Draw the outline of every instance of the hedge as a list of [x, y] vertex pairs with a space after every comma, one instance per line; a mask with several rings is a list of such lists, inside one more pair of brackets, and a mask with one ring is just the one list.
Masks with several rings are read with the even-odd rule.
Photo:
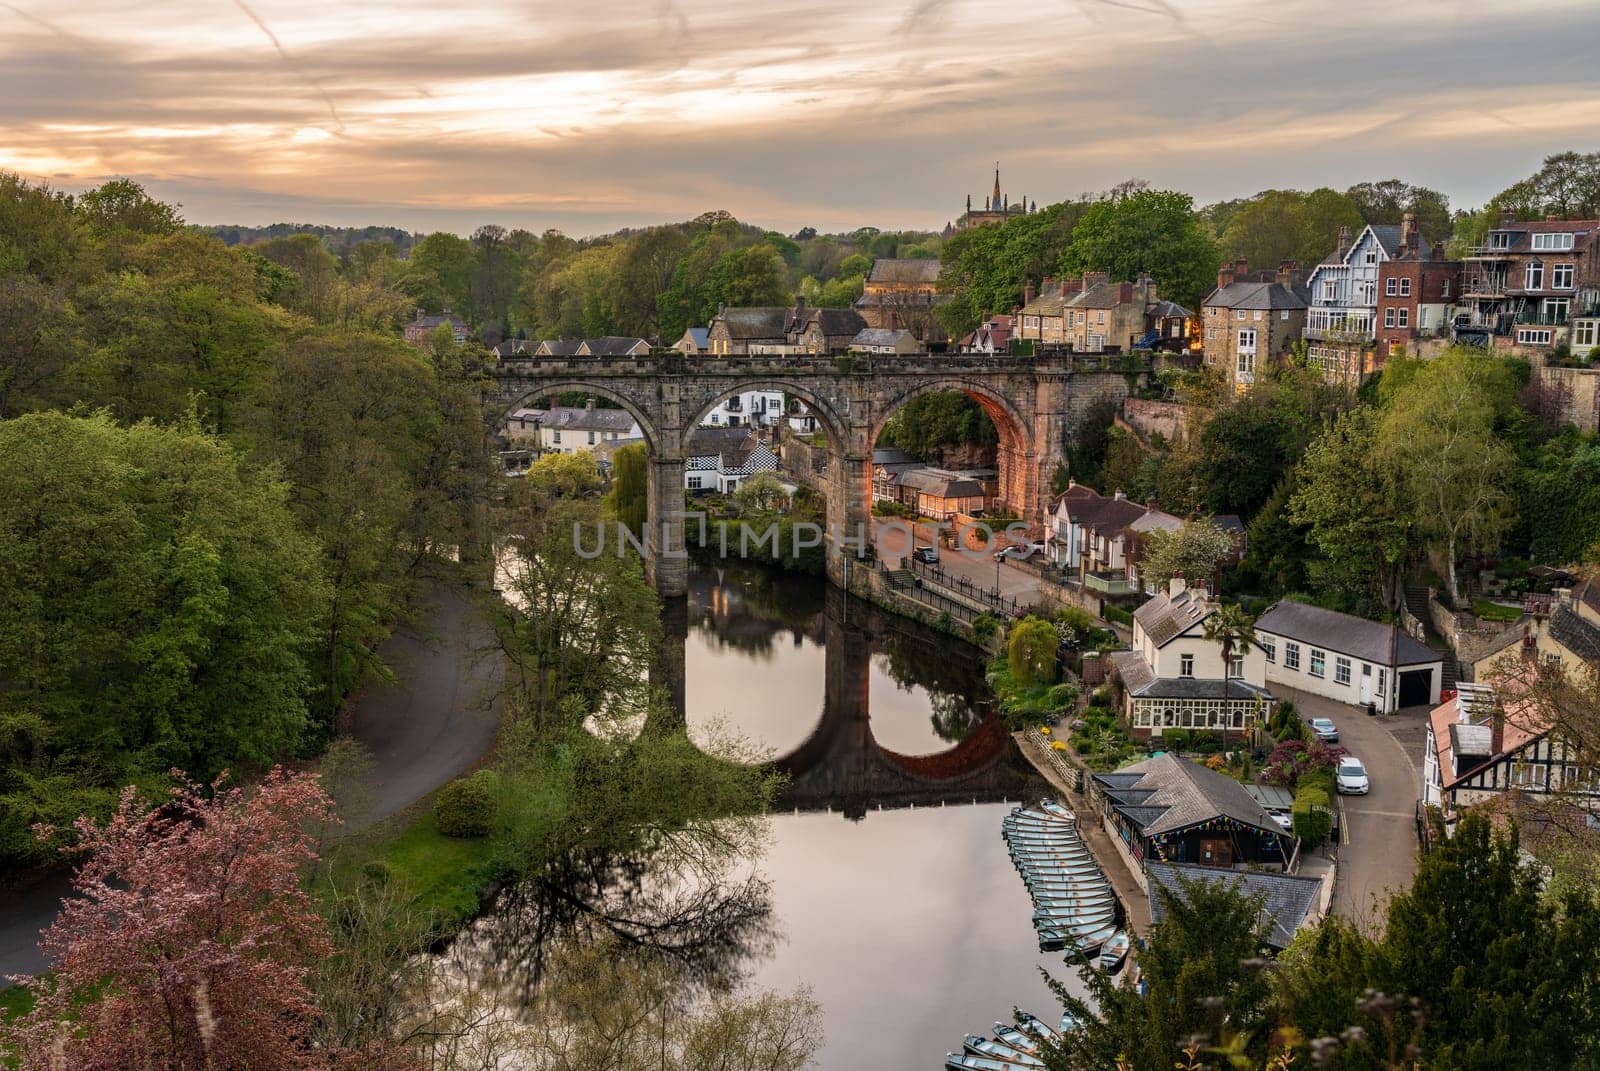
[[465, 778], [460, 778], [445, 785], [439, 792], [434, 805], [434, 813], [439, 832], [446, 836], [458, 838], [472, 838], [486, 836], [490, 831], [497, 813], [498, 776], [491, 770], [483, 770]]
[[1309, 784], [1297, 789], [1291, 811], [1293, 831], [1307, 847], [1316, 847], [1326, 839], [1332, 827], [1332, 817], [1330, 797], [1327, 791], [1313, 784]]

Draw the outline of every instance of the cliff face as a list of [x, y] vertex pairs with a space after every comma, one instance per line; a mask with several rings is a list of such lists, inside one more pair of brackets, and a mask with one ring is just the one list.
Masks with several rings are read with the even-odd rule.
[[997, 446], [972, 443], [956, 443], [940, 446], [932, 452], [936, 455], [925, 460], [941, 467], [958, 470], [978, 468], [994, 468], [997, 463]]

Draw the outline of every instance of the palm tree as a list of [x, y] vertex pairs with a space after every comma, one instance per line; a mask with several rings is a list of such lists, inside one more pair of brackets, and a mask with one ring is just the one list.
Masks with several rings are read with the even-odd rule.
[[[1256, 642], [1252, 619], [1236, 604], [1225, 604], [1219, 606], [1206, 620], [1202, 630], [1205, 640], [1220, 643], [1224, 667], [1224, 699], [1228, 695], [1227, 682], [1231, 676], [1231, 665], [1236, 651], [1242, 658]], [[1225, 709], [1222, 728], [1223, 747], [1226, 751], [1226, 736], [1228, 728], [1229, 714]]]

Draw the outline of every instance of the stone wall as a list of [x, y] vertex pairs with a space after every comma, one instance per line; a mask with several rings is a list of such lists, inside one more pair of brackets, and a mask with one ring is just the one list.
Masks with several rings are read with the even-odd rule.
[[1122, 408], [1122, 420], [1144, 440], [1148, 441], [1152, 435], [1159, 434], [1170, 442], [1176, 442], [1186, 434], [1187, 408], [1181, 403], [1145, 400], [1129, 397], [1124, 400]]
[[1534, 373], [1540, 386], [1555, 403], [1555, 412], [1551, 414], [1558, 423], [1570, 422], [1586, 433], [1593, 433], [1600, 429], [1600, 368], [1564, 368], [1545, 365], [1536, 367]]
[[1459, 664], [1463, 667], [1469, 667], [1489, 652], [1506, 632], [1506, 624], [1481, 620], [1471, 613], [1459, 613], [1451, 611], [1439, 602], [1435, 591], [1430, 588], [1428, 602], [1429, 613], [1436, 631], [1451, 647]]

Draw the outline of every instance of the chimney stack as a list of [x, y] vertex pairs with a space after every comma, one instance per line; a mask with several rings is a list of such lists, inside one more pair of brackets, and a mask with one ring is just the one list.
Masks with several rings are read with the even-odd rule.
[[806, 307], [806, 301], [803, 294], [797, 294], [795, 297], [795, 308], [797, 319], [802, 316]]
[[1508, 227], [1516, 222], [1516, 214], [1514, 210], [1510, 208], [1502, 208], [1499, 215], [1498, 226], [1502, 228]]
[[1132, 302], [1133, 298], [1133, 284], [1128, 282], [1122, 282], [1118, 284], [1118, 304], [1128, 304]]
[[1399, 252], [1401, 256], [1420, 252], [1420, 246], [1416, 216], [1413, 212], [1407, 211], [1402, 215]]
[[1297, 261], [1287, 260], [1280, 263], [1276, 273], [1275, 281], [1287, 289], [1294, 290], [1304, 284], [1304, 278]]
[[1243, 259], [1232, 264], [1223, 263], [1219, 268], [1217, 279], [1217, 288], [1222, 289], [1232, 284], [1238, 275], [1244, 273], [1239, 266], [1244, 264]]
[[1353, 243], [1351, 228], [1347, 225], [1341, 225], [1338, 232], [1336, 240], [1336, 256], [1342, 256], [1350, 247]]
[[1085, 293], [1095, 286], [1105, 283], [1109, 281], [1109, 272], [1084, 272], [1083, 277], [1082, 288]]
[[1505, 715], [1503, 704], [1496, 698], [1491, 716], [1491, 755], [1500, 755], [1504, 750]]
[[1033, 284], [1030, 281], [1025, 283], [1024, 292], [1024, 305], [1033, 303], [1035, 295]]

